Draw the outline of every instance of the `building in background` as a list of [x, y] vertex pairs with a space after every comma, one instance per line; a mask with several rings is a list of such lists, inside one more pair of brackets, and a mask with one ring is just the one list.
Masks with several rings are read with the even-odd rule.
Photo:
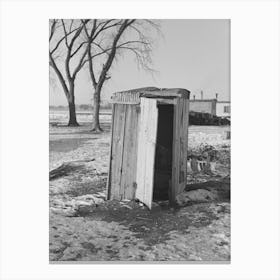
[[215, 116], [221, 117], [225, 117], [229, 118], [230, 116], [230, 101], [218, 101], [218, 95], [216, 92], [215, 98], [211, 99], [204, 99], [203, 96], [203, 91], [201, 91], [201, 97], [200, 99], [196, 99], [194, 94], [192, 99], [190, 101], [189, 110], [192, 112], [206, 113]]
[[220, 117], [225, 117], [229, 118], [231, 113], [230, 101], [217, 101], [216, 106], [216, 115]]
[[189, 109], [190, 111], [203, 113], [207, 113], [212, 115], [216, 115], [216, 106], [217, 100], [215, 99], [197, 99], [199, 100], [192, 99], [194, 100], [190, 100]]
[[[191, 101], [190, 99], [189, 109], [190, 111], [195, 112], [211, 114], [212, 115], [216, 115], [216, 105], [217, 99], [204, 99], [203, 96], [203, 92], [201, 89], [200, 95], [201, 93], [201, 97], [200, 99], [196, 99], [195, 95], [193, 95], [193, 99]], [[217, 95], [216, 96], [217, 98]]]

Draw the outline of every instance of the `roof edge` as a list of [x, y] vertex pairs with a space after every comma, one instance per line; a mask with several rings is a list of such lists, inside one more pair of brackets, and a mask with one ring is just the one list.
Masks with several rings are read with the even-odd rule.
[[144, 87], [140, 88], [123, 91], [115, 92], [112, 96], [111, 100], [119, 100], [121, 103], [121, 100], [127, 101], [132, 98], [134, 102], [141, 97], [160, 98], [162, 97], [167, 98], [184, 98], [189, 99], [190, 95], [190, 91], [186, 89], [182, 88], [165, 88], [147, 87]]

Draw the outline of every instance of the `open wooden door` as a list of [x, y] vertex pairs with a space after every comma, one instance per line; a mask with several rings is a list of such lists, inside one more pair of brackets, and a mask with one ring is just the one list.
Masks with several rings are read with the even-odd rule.
[[155, 158], [156, 144], [157, 130], [158, 118], [157, 99], [145, 98], [142, 97], [140, 102], [141, 114], [140, 112], [139, 133], [138, 142], [137, 165], [137, 170], [136, 181], [137, 185], [135, 197], [145, 204], [149, 208], [151, 209], [153, 196], [154, 176], [154, 168]]
[[178, 194], [184, 191], [187, 181], [187, 158], [188, 136], [188, 131], [189, 109], [189, 100], [185, 98], [177, 98], [174, 109], [173, 135], [173, 140], [172, 163], [172, 184], [171, 195], [170, 200], [171, 204], [175, 202], [175, 199]]

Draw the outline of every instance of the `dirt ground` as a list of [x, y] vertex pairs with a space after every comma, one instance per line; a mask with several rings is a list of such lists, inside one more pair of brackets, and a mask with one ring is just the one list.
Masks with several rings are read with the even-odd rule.
[[[110, 116], [101, 117], [103, 127], [105, 131], [101, 134], [94, 134], [89, 132], [89, 123], [85, 120], [78, 128], [70, 128], [64, 125], [50, 126], [50, 162], [49, 166], [50, 174], [49, 197], [49, 258], [51, 262], [70, 261], [205, 261], [230, 261], [230, 141], [224, 139], [224, 131], [230, 128], [200, 127], [189, 127], [189, 144], [190, 154], [204, 153], [203, 148], [205, 144], [210, 145], [215, 154], [216, 167], [214, 172], [189, 172], [188, 177], [188, 184], [186, 188], [186, 199], [177, 207], [170, 208], [167, 201], [156, 201], [152, 210], [148, 210], [143, 204], [135, 201], [105, 201], [110, 135]], [[202, 199], [200, 194], [210, 193]]]

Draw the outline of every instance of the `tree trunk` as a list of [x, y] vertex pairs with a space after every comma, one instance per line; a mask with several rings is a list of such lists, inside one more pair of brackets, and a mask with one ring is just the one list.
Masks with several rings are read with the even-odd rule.
[[94, 92], [93, 99], [93, 118], [92, 127], [92, 131], [97, 132], [101, 132], [103, 131], [100, 126], [99, 116], [100, 104], [100, 96], [101, 90], [97, 87]]
[[70, 87], [68, 102], [69, 114], [69, 119], [68, 126], [79, 126], [79, 125], [76, 118], [75, 100], [74, 93], [74, 85], [73, 83]]
[[74, 102], [68, 102], [69, 112], [69, 119], [68, 126], [79, 126], [79, 125], [76, 119], [76, 115], [75, 104]]

